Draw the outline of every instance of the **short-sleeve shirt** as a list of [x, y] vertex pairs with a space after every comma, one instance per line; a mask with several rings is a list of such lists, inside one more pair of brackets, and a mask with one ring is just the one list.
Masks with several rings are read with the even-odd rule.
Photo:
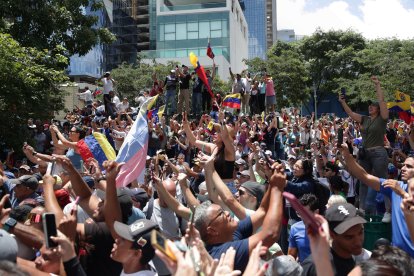
[[307, 235], [306, 233], [306, 229], [303, 221], [299, 221], [291, 226], [289, 238], [289, 247], [291, 248], [295, 248], [298, 250], [299, 262], [303, 262], [311, 253], [309, 240]]
[[275, 92], [273, 80], [272, 81], [271, 79], [266, 82], [265, 90], [266, 92], [266, 96], [275, 96]]
[[384, 146], [384, 136], [386, 133], [386, 128], [387, 120], [385, 120], [379, 115], [373, 120], [368, 116], [362, 116], [361, 127], [361, 131], [363, 142], [364, 148], [368, 148], [380, 146]]
[[103, 83], [103, 94], [109, 94], [109, 92], [113, 90], [113, 84], [112, 80], [108, 79], [109, 78], [104, 78], [102, 79]]
[[[384, 188], [382, 184], [386, 179], [380, 179], [380, 193], [390, 198], [392, 206], [392, 213], [391, 211], [392, 219], [392, 241], [393, 245], [400, 248], [408, 253], [412, 257], [414, 257], [414, 245], [410, 237], [410, 236], [405, 219], [405, 217], [400, 207], [402, 200], [402, 198], [394, 192], [393, 192], [391, 188]], [[398, 184], [404, 191], [407, 191], [408, 184], [399, 181]]]
[[235, 249], [236, 253], [234, 264], [234, 269], [237, 270], [244, 271], [246, 267], [249, 260], [249, 243], [248, 238], [252, 235], [253, 231], [253, 226], [250, 217], [246, 217], [244, 220], [240, 221], [236, 230], [233, 234], [233, 241], [228, 242], [220, 244], [211, 245], [207, 245], [206, 248], [210, 255], [215, 259], [220, 259], [221, 254], [226, 252], [228, 248], [232, 247]]

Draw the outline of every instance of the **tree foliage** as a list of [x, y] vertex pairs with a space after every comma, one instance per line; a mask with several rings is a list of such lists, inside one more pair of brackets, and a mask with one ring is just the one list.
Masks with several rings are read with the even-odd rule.
[[291, 106], [297, 106], [311, 97], [316, 89], [318, 103], [329, 93], [338, 93], [341, 87], [347, 88], [347, 98], [353, 105], [357, 105], [375, 97], [375, 92], [369, 76], [376, 75], [380, 78], [388, 100], [393, 100], [395, 89], [410, 94], [414, 99], [414, 40], [383, 39], [379, 40], [367, 40], [360, 34], [350, 30], [344, 31], [331, 31], [325, 32], [317, 29], [314, 34], [294, 43], [286, 43], [278, 42], [269, 50], [267, 60], [254, 59], [246, 61], [250, 71], [255, 72], [266, 69], [274, 79], [278, 100], [278, 107]]
[[0, 33], [0, 77], [2, 80], [0, 83], [0, 108], [3, 112], [0, 113], [0, 141], [6, 142], [10, 145], [21, 145], [26, 136], [22, 135], [19, 131], [30, 117], [43, 120], [52, 118], [54, 111], [59, 110], [63, 108], [63, 92], [59, 89], [59, 85], [67, 80], [67, 78], [62, 70], [52, 68], [61, 67], [68, 62], [67, 58], [57, 50], [52, 54], [47, 51], [39, 51], [33, 48], [23, 47], [9, 35]]
[[4, 0], [0, 2], [0, 14], [1, 22], [0, 26], [4, 33], [8, 33], [23, 46], [28, 47], [33, 47], [39, 50], [47, 49], [51, 50], [56, 48], [62, 46], [66, 49], [65, 55], [70, 56], [74, 54], [84, 55], [95, 45], [99, 43], [109, 43], [114, 41], [115, 37], [105, 28], [97, 28], [98, 17], [93, 15], [85, 15], [85, 8], [95, 11], [103, 8], [103, 2], [96, 0]]

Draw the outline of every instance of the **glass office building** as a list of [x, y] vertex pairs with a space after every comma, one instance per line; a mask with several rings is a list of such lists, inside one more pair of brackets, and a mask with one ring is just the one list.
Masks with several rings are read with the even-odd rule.
[[248, 26], [249, 34], [248, 43], [248, 47], [249, 59], [257, 57], [264, 59], [266, 58], [267, 45], [266, 38], [266, 30], [267, 26], [266, 21], [266, 0], [244, 0], [245, 9], [244, 13]]
[[[103, 73], [106, 69], [106, 52], [109, 46], [95, 45], [85, 56], [73, 55], [70, 59], [70, 64], [67, 69], [67, 72], [70, 77], [74, 77], [99, 78]], [[90, 15], [97, 16], [98, 18], [97, 27], [101, 27], [108, 26], [110, 20], [109, 16], [112, 12], [109, 6], [105, 6], [105, 8], [101, 10], [96, 11], [92, 11], [89, 6], [84, 8], [84, 13]]]
[[177, 58], [188, 57], [190, 52], [194, 52], [198, 56], [206, 56], [206, 50], [208, 38], [211, 40], [211, 45], [214, 45], [214, 51], [215, 55], [224, 55], [228, 61], [230, 61], [229, 50], [229, 26], [228, 21], [229, 14], [225, 12], [215, 13], [210, 14], [206, 13], [166, 16], [157, 16], [157, 29], [156, 46], [157, 50], [146, 52], [148, 58]]

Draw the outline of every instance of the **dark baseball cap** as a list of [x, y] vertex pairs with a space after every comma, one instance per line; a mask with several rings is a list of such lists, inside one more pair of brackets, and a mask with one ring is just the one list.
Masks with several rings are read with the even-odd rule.
[[333, 231], [338, 234], [342, 234], [352, 227], [359, 224], [363, 224], [367, 222], [365, 219], [358, 215], [357, 210], [352, 204], [346, 203], [338, 203], [331, 206], [326, 210], [325, 217], [329, 224], [329, 228]]
[[257, 182], [251, 181], [247, 181], [240, 186], [244, 188], [250, 193], [250, 194], [256, 197], [258, 203], [259, 205], [262, 200], [265, 192], [265, 186]]
[[158, 225], [151, 221], [146, 219], [140, 219], [129, 225], [116, 221], [114, 224], [114, 229], [117, 234], [121, 237], [132, 242], [135, 249], [141, 249], [144, 256], [149, 256], [151, 260], [155, 256], [155, 251], [151, 244], [151, 230], [158, 229]]
[[18, 178], [19, 179], [15, 179], [9, 180], [13, 183], [11, 184], [19, 185], [23, 185], [35, 191], [38, 187], [39, 183], [36, 177], [32, 175], [25, 175]]
[[141, 204], [141, 207], [144, 207], [147, 203], [149, 199], [147, 192], [144, 189], [140, 188], [134, 188], [132, 189], [126, 189], [126, 190], [134, 202], [135, 200]]

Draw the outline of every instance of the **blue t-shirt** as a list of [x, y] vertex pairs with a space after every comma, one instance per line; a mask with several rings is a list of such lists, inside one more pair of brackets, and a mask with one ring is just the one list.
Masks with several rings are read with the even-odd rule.
[[[414, 257], [414, 246], [411, 240], [409, 232], [407, 226], [404, 215], [400, 207], [402, 200], [400, 196], [393, 192], [392, 188], [384, 188], [382, 184], [387, 179], [380, 179], [380, 185], [381, 183], [380, 191], [382, 194], [389, 197], [391, 201], [392, 207], [392, 241], [393, 245], [398, 247], [407, 252], [412, 257]], [[398, 183], [403, 190], [407, 191], [408, 184], [399, 181]]]
[[129, 225], [133, 224], [136, 220], [142, 219], [145, 219], [146, 217], [144, 213], [139, 209], [135, 207], [132, 207], [132, 214], [129, 216], [127, 224]]
[[228, 248], [233, 247], [236, 252], [234, 263], [234, 269], [237, 270], [244, 271], [246, 267], [249, 260], [249, 245], [248, 238], [252, 235], [253, 231], [253, 227], [250, 216], [246, 218], [239, 222], [238, 226], [236, 230], [233, 234], [233, 241], [227, 242], [222, 244], [208, 245], [206, 246], [207, 252], [211, 255], [213, 259], [220, 259], [222, 253], [226, 252]]
[[303, 221], [299, 221], [291, 226], [289, 240], [289, 247], [291, 248], [295, 248], [298, 250], [299, 262], [303, 262], [311, 253], [309, 240], [307, 235], [306, 232], [305, 226]]

